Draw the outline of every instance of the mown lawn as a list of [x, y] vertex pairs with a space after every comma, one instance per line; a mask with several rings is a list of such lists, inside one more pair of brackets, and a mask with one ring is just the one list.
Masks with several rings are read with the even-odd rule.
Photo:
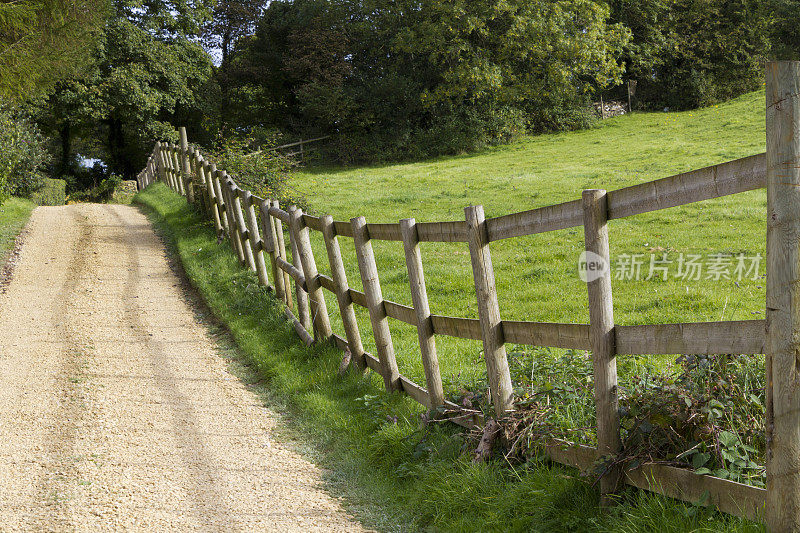
[[16, 198], [12, 197], [0, 205], [0, 265], [4, 262], [17, 236], [28, 220], [32, 211], [35, 207], [34, 203], [26, 199]]
[[[292, 186], [306, 195], [315, 213], [330, 213], [339, 221], [363, 214], [369, 222], [394, 222], [409, 216], [421, 221], [462, 220], [465, 205], [483, 204], [488, 218], [580, 198], [582, 188], [602, 188], [612, 190], [765, 151], [764, 94], [762, 90], [718, 106], [683, 113], [638, 113], [604, 121], [599, 127], [584, 131], [531, 137], [479, 153], [410, 163], [353, 168], [309, 168], [297, 175]], [[628, 255], [642, 254], [641, 280], [613, 280], [615, 319], [618, 324], [661, 323], [764, 318], [764, 261], [760, 261], [758, 277], [745, 279], [707, 279], [709, 254], [731, 255], [730, 275], [735, 271], [737, 253], [749, 258], [765, 254], [766, 194], [761, 190], [609, 222], [613, 266], [618, 268]], [[502, 319], [585, 323], [589, 320], [586, 288], [577, 275], [577, 259], [583, 248], [582, 227], [497, 242], [491, 245]], [[422, 252], [432, 313], [476, 318], [477, 312], [467, 245], [423, 243]], [[436, 337], [440, 363], [445, 381], [452, 391], [460, 383], [482, 377], [481, 343]], [[374, 243], [384, 297], [410, 306], [411, 302], [401, 243]], [[414, 328], [390, 320], [400, 371], [421, 382], [423, 375]], [[706, 268], [698, 281], [677, 279], [679, 255], [700, 254]], [[351, 285], [361, 288], [355, 256], [349, 239], [340, 239]], [[648, 281], [651, 252], [659, 261], [666, 252], [670, 279], [663, 281], [659, 271]], [[314, 245], [320, 270], [328, 274], [325, 247], [317, 235]], [[365, 312], [359, 316], [367, 350], [374, 349]]]
[[761, 531], [761, 526], [644, 492], [624, 491], [618, 506], [601, 512], [594, 488], [571, 469], [534, 458], [524, 464], [511, 466], [499, 461], [474, 466], [469, 459], [472, 443], [450, 424], [420, 425], [420, 407], [406, 396], [384, 393], [382, 381], [373, 373], [347, 372], [343, 377], [336, 374], [342, 353], [326, 345], [307, 348], [299, 341], [270, 293], [258, 285], [255, 274], [240, 268], [227, 242], [218, 243], [212, 226], [166, 186], [157, 183], [135, 197], [180, 257], [188, 276], [216, 316], [228, 328], [246, 360], [264, 378], [271, 393], [269, 403], [282, 411], [290, 427], [307, 442], [306, 452], [327, 469], [327, 486], [334, 494], [342, 496], [346, 507], [369, 527], [384, 531], [480, 531], [607, 532]]

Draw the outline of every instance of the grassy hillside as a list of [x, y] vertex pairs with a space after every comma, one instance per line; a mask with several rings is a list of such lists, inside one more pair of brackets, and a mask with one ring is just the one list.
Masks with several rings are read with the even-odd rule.
[[[641, 113], [610, 119], [591, 130], [533, 137], [479, 153], [412, 163], [346, 169], [312, 168], [297, 175], [293, 186], [307, 195], [316, 213], [331, 213], [337, 221], [364, 214], [369, 222], [391, 222], [410, 216], [422, 221], [463, 219], [463, 208], [470, 204], [483, 204], [489, 217], [577, 199], [584, 188], [615, 189], [764, 151], [764, 91], [749, 94], [728, 103], [696, 111], [677, 113]], [[764, 280], [706, 279], [691, 282], [675, 278], [679, 254], [726, 254], [765, 255], [765, 191], [756, 191], [610, 222], [611, 259], [622, 254], [643, 254], [642, 279], [648, 276], [650, 253], [668, 254], [670, 279], [613, 280], [616, 323], [624, 324], [764, 318]], [[582, 227], [504, 241], [491, 244], [503, 319], [575, 322], [588, 322], [587, 290], [577, 275], [577, 259], [583, 248]], [[477, 317], [467, 245], [424, 243], [422, 250], [432, 310], [436, 314]], [[480, 343], [437, 337], [443, 376], [452, 383], [481, 375]], [[374, 243], [385, 298], [411, 304], [401, 243]], [[414, 328], [391, 320], [400, 371], [421, 380], [423, 376]], [[352, 246], [342, 239], [351, 285], [361, 288]], [[360, 321], [367, 349], [373, 349], [365, 313]], [[317, 263], [325, 270], [326, 256], [320, 239], [316, 240]]]

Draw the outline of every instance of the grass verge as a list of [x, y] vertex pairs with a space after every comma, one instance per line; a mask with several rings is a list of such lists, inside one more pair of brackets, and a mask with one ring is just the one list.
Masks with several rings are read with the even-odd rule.
[[633, 531], [761, 531], [762, 526], [640, 491], [629, 490], [622, 495], [618, 506], [604, 513], [598, 508], [596, 491], [572, 470], [537, 458], [515, 467], [498, 462], [473, 466], [469, 460], [469, 441], [452, 425], [421, 426], [419, 406], [405, 396], [386, 394], [375, 374], [351, 371], [340, 377], [336, 373], [342, 354], [328, 345], [306, 347], [300, 343], [272, 297], [249, 271], [240, 268], [227, 243], [218, 243], [212, 227], [180, 197], [159, 183], [139, 193], [134, 201], [141, 204], [182, 261], [187, 275], [216, 317], [227, 327], [243, 354], [266, 381], [291, 428], [308, 441], [314, 460], [328, 470], [326, 481], [331, 492], [344, 498], [345, 504], [365, 525], [384, 531]]
[[4, 263], [8, 253], [12, 247], [17, 236], [27, 222], [33, 209], [37, 206], [30, 200], [12, 197], [0, 205], [0, 264]]

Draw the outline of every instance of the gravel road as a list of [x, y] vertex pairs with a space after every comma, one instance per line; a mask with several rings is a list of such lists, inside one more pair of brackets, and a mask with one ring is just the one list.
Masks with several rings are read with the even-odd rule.
[[226, 363], [187, 300], [180, 281], [170, 267], [163, 247], [143, 214], [129, 206], [83, 204], [60, 207], [40, 207], [34, 210], [11, 283], [0, 297], [0, 531], [254, 531], [361, 531], [361, 527], [344, 512], [336, 499], [322, 490], [319, 469], [270, 437], [278, 421], [239, 380], [227, 371]]

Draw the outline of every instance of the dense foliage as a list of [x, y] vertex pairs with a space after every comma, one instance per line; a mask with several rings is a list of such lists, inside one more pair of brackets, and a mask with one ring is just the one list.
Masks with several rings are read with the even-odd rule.
[[292, 158], [285, 156], [277, 150], [271, 150], [265, 146], [257, 151], [253, 149], [254, 140], [249, 137], [223, 136], [219, 138], [211, 149], [205, 155], [221, 169], [225, 169], [236, 181], [240, 186], [264, 198], [278, 199], [282, 205], [289, 205], [294, 204], [306, 210], [310, 207], [305, 198], [289, 186], [290, 171], [297, 164]]
[[25, 114], [6, 106], [0, 106], [0, 204], [10, 195], [21, 196], [28, 196], [41, 186], [44, 176], [42, 172], [50, 157], [46, 147], [45, 139], [35, 124]]
[[[588, 127], [594, 119], [590, 104], [600, 97], [626, 99], [628, 81], [635, 87], [635, 109], [684, 109], [716, 103], [760, 86], [764, 59], [800, 57], [800, 44], [792, 23], [800, 9], [795, 1], [597, 0], [392, 0], [178, 0], [142, 2], [138, 0], [37, 0], [30, 2], [0, 2], [0, 94], [28, 102], [43, 133], [50, 139], [51, 175], [65, 177], [71, 189], [95, 187], [112, 173], [132, 179], [156, 140], [175, 140], [176, 126], [186, 125], [192, 142], [217, 149], [223, 133], [249, 145], [268, 145], [278, 134], [288, 140], [329, 135], [318, 155], [340, 162], [410, 159], [472, 150], [523, 134]], [[102, 176], [81, 169], [83, 157], [104, 161]]]
[[108, 0], [29, 0], [24, 2], [4, 0], [0, 2], [0, 97], [19, 101], [46, 90], [63, 77], [72, 75], [87, 62], [107, 12]]
[[64, 205], [66, 202], [66, 188], [67, 184], [65, 180], [61, 179], [45, 178], [41, 186], [31, 194], [31, 200], [38, 205], [53, 206]]
[[231, 96], [239, 113], [229, 118], [246, 126], [272, 125], [295, 135], [337, 133], [336, 156], [345, 160], [415, 157], [474, 148], [528, 131], [575, 128], [588, 124], [586, 109], [593, 87], [619, 83], [623, 71], [615, 59], [628, 38], [628, 31], [620, 25], [607, 25], [608, 10], [604, 5], [587, 0], [533, 1], [502, 1], [344, 2], [305, 0], [272, 2], [263, 15], [252, 38], [241, 42], [243, 49], [228, 68], [237, 78]]
[[[157, 139], [176, 140], [175, 126], [202, 122], [205, 86], [211, 74], [211, 60], [196, 40], [203, 23], [211, 14], [203, 2], [177, 3], [151, 2], [140, 8], [140, 1], [114, 0], [115, 15], [106, 24], [93, 57], [93, 64], [80, 75], [61, 81], [46, 100], [38, 102], [38, 120], [54, 140], [53, 149], [57, 156], [56, 175], [75, 175], [79, 162], [76, 158], [78, 148], [105, 162], [109, 172], [131, 177], [138, 172]], [[83, 186], [96, 186], [98, 183], [84, 183]]]
[[[763, 2], [756, 0], [646, 0], [639, 2], [624, 0], [609, 0], [613, 20], [624, 25], [632, 31], [633, 37], [625, 47], [622, 57], [626, 70], [626, 78], [636, 81], [636, 100], [640, 107], [682, 109], [704, 106], [728, 99], [760, 87], [763, 80], [763, 62], [770, 57], [786, 58], [795, 54], [800, 41], [785, 39], [779, 24], [773, 27], [770, 13], [775, 6], [796, 3], [777, 0]], [[775, 50], [769, 53], [773, 42]]]

